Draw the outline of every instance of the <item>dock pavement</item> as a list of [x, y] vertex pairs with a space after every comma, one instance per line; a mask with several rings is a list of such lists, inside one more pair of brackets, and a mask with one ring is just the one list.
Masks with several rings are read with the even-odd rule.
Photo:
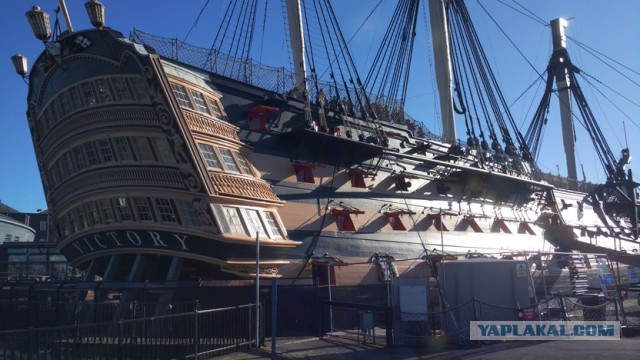
[[480, 345], [470, 345], [456, 349], [446, 348], [438, 344], [398, 345], [388, 348], [372, 344], [363, 344], [352, 339], [344, 338], [337, 335], [321, 337], [311, 337], [277, 338], [275, 356], [272, 356], [270, 338], [265, 339], [270, 342], [260, 349], [251, 349], [215, 358], [227, 360], [280, 359], [323, 359], [338, 360], [345, 359], [354, 360], [397, 359], [411, 360], [416, 359], [494, 359], [498, 360], [527, 359], [578, 359], [582, 360], [619, 359], [640, 359], [640, 336], [604, 341], [606, 340], [581, 341], [577, 340], [563, 341], [523, 341], [497, 342]]

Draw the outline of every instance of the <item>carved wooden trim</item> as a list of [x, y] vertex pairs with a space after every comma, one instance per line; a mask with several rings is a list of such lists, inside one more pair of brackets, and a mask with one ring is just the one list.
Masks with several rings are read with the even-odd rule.
[[112, 190], [122, 187], [141, 186], [145, 187], [166, 188], [170, 188], [184, 190], [188, 189], [183, 175], [178, 169], [156, 168], [147, 167], [143, 168], [134, 167], [120, 168], [109, 168], [102, 169], [85, 172], [71, 178], [61, 184], [51, 191], [51, 198], [56, 200], [60, 203], [75, 199], [78, 193], [84, 193], [105, 188]]
[[237, 132], [238, 129], [234, 126], [225, 123], [221, 121], [188, 111], [182, 111], [189, 127], [193, 131], [200, 132], [225, 138], [240, 141]]
[[158, 127], [159, 123], [156, 115], [150, 106], [129, 105], [125, 104], [114, 103], [107, 106], [102, 106], [79, 112], [64, 119], [49, 131], [44, 137], [42, 143], [43, 148], [50, 149], [57, 143], [61, 143], [78, 132], [101, 128], [115, 128], [139, 126], [147, 127], [151, 126]]
[[281, 201], [272, 191], [270, 186], [263, 181], [259, 180], [224, 174], [218, 174], [210, 173], [209, 176], [214, 185], [215, 190], [220, 194], [224, 194], [249, 198], [280, 202]]

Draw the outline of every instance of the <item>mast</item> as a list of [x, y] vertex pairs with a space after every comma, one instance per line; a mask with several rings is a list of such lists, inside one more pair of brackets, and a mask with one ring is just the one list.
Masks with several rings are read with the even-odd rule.
[[300, 2], [299, 0], [286, 0], [287, 15], [289, 28], [290, 40], [296, 78], [296, 82], [294, 88], [297, 93], [307, 94], [306, 73], [306, 62], [304, 54], [305, 50]]
[[572, 180], [577, 180], [577, 173], [575, 155], [575, 134], [572, 113], [570, 89], [571, 85], [569, 70], [567, 67], [568, 62], [565, 33], [565, 29], [568, 25], [568, 22], [562, 18], [549, 21], [552, 29], [553, 51], [553, 57], [552, 62], [555, 66], [555, 77], [560, 105], [560, 110], [563, 138], [563, 142], [565, 150], [568, 178]]
[[59, 0], [59, 4], [64, 18], [67, 26], [67, 28], [70, 33], [73, 32], [73, 29], [69, 15], [66, 5], [65, 1], [63, 0]]
[[455, 143], [457, 138], [456, 133], [454, 117], [452, 89], [452, 70], [448, 29], [445, 8], [443, 0], [428, 0], [434, 55], [434, 62], [436, 73], [436, 79], [439, 93], [444, 142]]

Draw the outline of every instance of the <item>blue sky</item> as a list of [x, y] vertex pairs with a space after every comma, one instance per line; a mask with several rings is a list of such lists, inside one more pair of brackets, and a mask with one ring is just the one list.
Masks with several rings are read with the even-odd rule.
[[[640, 159], [640, 146], [635, 145], [640, 137], [640, 90], [640, 43], [637, 39], [640, 32], [637, 16], [640, 12], [640, 0], [516, 0], [482, 0], [482, 4], [491, 14], [538, 71], [543, 72], [551, 54], [550, 29], [503, 5], [515, 7], [521, 4], [546, 21], [559, 17], [571, 18], [567, 34], [631, 69], [634, 73], [608, 61], [636, 83], [629, 81], [571, 41], [568, 45], [573, 62], [585, 72], [604, 83], [596, 88], [604, 93], [605, 97], [581, 80], [583, 89], [614, 154], [618, 155], [625, 143], [624, 120], [630, 151]], [[0, 202], [29, 213], [47, 207], [26, 119], [27, 85], [16, 75], [10, 62], [10, 56], [18, 52], [28, 57], [30, 66], [43, 48], [43, 44], [34, 38], [24, 15], [31, 5], [37, 4], [53, 17], [58, 1], [50, 0], [27, 2], [20, 0], [3, 1], [4, 7], [0, 24], [0, 33], [5, 34], [0, 50], [0, 106], [2, 117], [0, 121]], [[106, 7], [106, 25], [127, 34], [134, 27], [149, 33], [172, 38], [184, 39], [207, 0], [154, 0], [114, 1], [102, 0]], [[512, 103], [538, 76], [507, 40], [479, 6], [477, 0], [467, 0], [470, 12], [508, 103]], [[434, 121], [435, 104], [428, 64], [424, 19], [421, 12], [406, 111], [435, 132], [440, 132], [440, 124]], [[378, 9], [352, 40], [350, 47], [361, 76], [365, 76], [378, 45], [375, 40], [382, 36], [395, 4], [394, 0], [383, 0]], [[283, 28], [280, 0], [272, 0], [267, 3], [262, 0], [259, 7], [268, 9], [267, 37], [256, 33], [254, 58], [261, 58], [267, 64], [281, 66], [289, 63], [282, 36]], [[543, 171], [566, 174], [558, 120], [552, 111], [539, 164]], [[379, 0], [334, 1], [333, 5], [345, 36], [350, 39]], [[211, 0], [198, 23], [186, 41], [207, 48], [211, 45], [227, 1]], [[600, 182], [605, 180], [605, 175], [584, 132], [576, 124], [578, 136], [577, 150], [578, 170], [583, 163], [588, 181]], [[527, 126], [540, 96], [540, 92], [530, 91], [510, 108], [518, 124]], [[78, 30], [90, 27], [84, 7], [85, 0], [68, 0], [67, 4], [74, 28]], [[611, 87], [636, 103], [632, 103], [603, 86]], [[458, 126], [458, 133], [463, 134], [462, 128]]]

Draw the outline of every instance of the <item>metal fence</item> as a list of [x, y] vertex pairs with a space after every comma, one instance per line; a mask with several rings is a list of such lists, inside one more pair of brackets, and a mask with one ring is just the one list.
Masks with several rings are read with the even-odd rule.
[[210, 357], [244, 349], [259, 343], [263, 337], [264, 331], [260, 329], [261, 335], [256, 339], [255, 323], [256, 309], [255, 303], [238, 306], [206, 310], [197, 310], [187, 313], [101, 323], [48, 328], [29, 329], [0, 332], [0, 358], [5, 359], [99, 359], [103, 358], [114, 359], [161, 359]]
[[395, 342], [403, 344], [408, 344], [439, 342], [444, 345], [462, 345], [470, 343], [470, 321], [512, 321], [516, 320], [575, 321], [622, 321], [620, 303], [614, 298], [603, 298], [591, 296], [579, 297], [564, 296], [559, 294], [541, 301], [533, 306], [525, 309], [514, 306], [506, 306], [484, 302], [480, 299], [475, 298], [457, 306], [429, 312], [422, 321], [398, 321], [395, 334]]
[[335, 336], [347, 338], [368, 344], [383, 346], [393, 346], [393, 313], [390, 307], [364, 304], [330, 301], [323, 301], [320, 314], [320, 328], [319, 335], [322, 336], [328, 334]]

